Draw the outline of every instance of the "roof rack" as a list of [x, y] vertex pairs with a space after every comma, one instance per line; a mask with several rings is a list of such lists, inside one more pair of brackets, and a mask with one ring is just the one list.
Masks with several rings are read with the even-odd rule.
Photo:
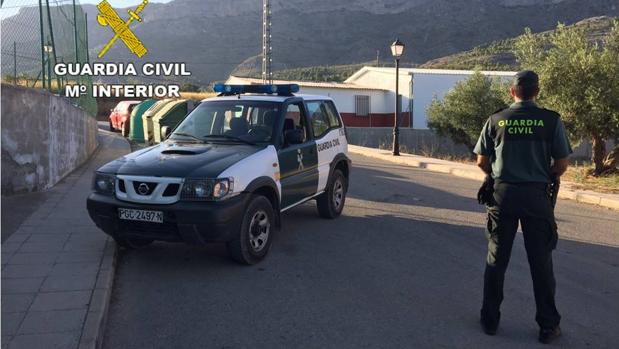
[[293, 96], [293, 93], [299, 92], [299, 85], [295, 84], [261, 84], [239, 85], [231, 85], [220, 83], [216, 83], [213, 88], [214, 91], [219, 93], [219, 96], [224, 96], [239, 95], [247, 93], [272, 94], [276, 94], [279, 96]]

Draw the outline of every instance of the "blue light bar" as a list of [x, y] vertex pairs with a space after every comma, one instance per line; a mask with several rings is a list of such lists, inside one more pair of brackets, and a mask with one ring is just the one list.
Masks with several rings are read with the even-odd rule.
[[289, 95], [295, 93], [299, 91], [299, 85], [295, 84], [283, 84], [261, 85], [228, 85], [220, 83], [214, 84], [213, 90], [218, 93], [221, 93], [225, 95], [233, 95], [247, 93], [275, 94], [282, 95]]

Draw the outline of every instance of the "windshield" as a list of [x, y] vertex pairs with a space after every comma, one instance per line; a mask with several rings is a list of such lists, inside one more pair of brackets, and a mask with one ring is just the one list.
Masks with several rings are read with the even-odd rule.
[[263, 143], [271, 142], [275, 123], [279, 114], [280, 103], [257, 101], [208, 101], [201, 104], [183, 120], [170, 137], [175, 140], [189, 140], [201, 139], [211, 142], [230, 142]]

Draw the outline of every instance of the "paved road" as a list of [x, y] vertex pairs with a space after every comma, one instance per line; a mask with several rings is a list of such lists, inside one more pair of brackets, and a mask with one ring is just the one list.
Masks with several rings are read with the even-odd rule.
[[[483, 230], [484, 215], [473, 199], [478, 182], [354, 156], [354, 171], [347, 205], [343, 216], [333, 222], [319, 219], [313, 204], [307, 204], [288, 212], [269, 256], [263, 263], [250, 267], [236, 265], [228, 259], [223, 245], [201, 248], [169, 244], [156, 244], [144, 250], [121, 252], [104, 343], [105, 348], [407, 348], [413, 347], [514, 348], [537, 345], [533, 295], [522, 237], [517, 237], [505, 286], [506, 296], [501, 327], [497, 336], [489, 337], [481, 333], [478, 321], [486, 243]], [[557, 344], [566, 347], [616, 348], [619, 338], [619, 218], [617, 212], [560, 200], [558, 211], [561, 240], [555, 255], [559, 309], [562, 313], [564, 335]]]

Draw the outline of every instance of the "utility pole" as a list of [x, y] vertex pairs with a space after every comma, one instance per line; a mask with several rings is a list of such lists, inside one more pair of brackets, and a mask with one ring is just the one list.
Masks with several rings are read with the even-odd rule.
[[[45, 63], [44, 38], [43, 13], [42, 4], [42, 0], [39, 0], [39, 6], [40, 28], [40, 37], [41, 59], [41, 74], [42, 86], [44, 90], [45, 88], [46, 81], [45, 78], [45, 73], [46, 67]], [[36, 85], [36, 80], [35, 83]]]
[[16, 51], [16, 43], [14, 40], [13, 50], [13, 54], [14, 62], [13, 60], [14, 66], [14, 85], [17, 85], [17, 68]]
[[[54, 36], [54, 33], [52, 23], [51, 15], [50, 11], [49, 0], [46, 0], [47, 14], [49, 28], [50, 34], [52, 51], [54, 60], [54, 64], [58, 63], [57, 62], [56, 51]], [[49, 87], [51, 91], [51, 74], [52, 74], [49, 68], [50, 65], [48, 64], [48, 72], [50, 75], [48, 81], [50, 81]], [[57, 75], [56, 77], [57, 83], [57, 88], [59, 88], [60, 84], [60, 79]], [[48, 61], [49, 59], [49, 54], [48, 56]]]
[[262, 80], [263, 84], [272, 84], [273, 81], [272, 76], [272, 57], [271, 34], [271, 13], [269, 0], [263, 0], [263, 27], [262, 50]]
[[78, 48], [78, 36], [77, 21], [76, 8], [76, 4], [75, 0], [73, 0], [73, 18], [74, 30], [75, 50], [75, 63], [79, 63]]
[[379, 55], [380, 51], [378, 50], [376, 50], [376, 67], [379, 67], [380, 66]]

